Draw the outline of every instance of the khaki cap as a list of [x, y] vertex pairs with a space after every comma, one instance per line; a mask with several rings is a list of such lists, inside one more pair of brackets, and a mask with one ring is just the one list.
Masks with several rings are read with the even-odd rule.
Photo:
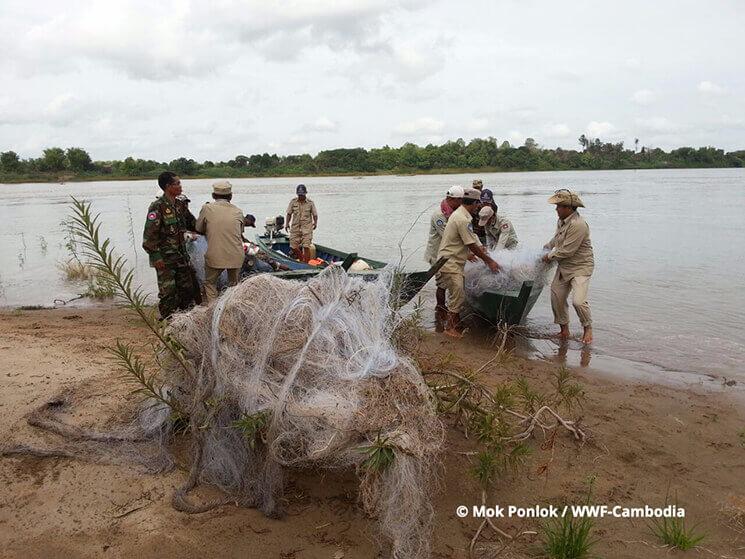
[[479, 190], [474, 188], [468, 188], [464, 190], [463, 200], [472, 200], [479, 201], [481, 194]]
[[489, 206], [484, 206], [479, 212], [479, 220], [478, 224], [480, 227], [484, 227], [494, 214], [493, 209]]
[[232, 186], [229, 181], [223, 180], [225, 181], [220, 181], [213, 183], [213, 194], [222, 195], [228, 195], [232, 194]]
[[464, 188], [458, 185], [454, 185], [447, 191], [446, 196], [450, 198], [463, 198], [464, 192]]
[[555, 192], [555, 194], [548, 199], [548, 203], [553, 204], [575, 207], [585, 207], [579, 195], [572, 191], [565, 189], [560, 189]]

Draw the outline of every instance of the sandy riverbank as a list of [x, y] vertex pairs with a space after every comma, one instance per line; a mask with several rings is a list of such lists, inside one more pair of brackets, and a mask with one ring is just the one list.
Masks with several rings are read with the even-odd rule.
[[[380, 550], [372, 522], [357, 508], [354, 475], [334, 476], [306, 472], [293, 476], [288, 492], [288, 517], [270, 521], [254, 510], [225, 507], [200, 515], [185, 515], [170, 508], [170, 493], [186, 476], [182, 470], [160, 475], [144, 475], [133, 466], [97, 464], [66, 459], [23, 458], [0, 459], [0, 545], [6, 557], [280, 557], [287, 558], [378, 557]], [[596, 476], [592, 503], [624, 506], [663, 505], [668, 485], [692, 523], [707, 535], [700, 550], [684, 554], [693, 557], [745, 557], [745, 526], [737, 523], [737, 506], [745, 518], [745, 449], [739, 433], [745, 428], [745, 411], [728, 392], [701, 394], [665, 387], [612, 380], [582, 370], [576, 374], [585, 387], [586, 402], [578, 413], [593, 437], [581, 448], [562, 432], [557, 433], [553, 450], [542, 448], [542, 435], [530, 444], [535, 449], [522, 476], [502, 479], [489, 497], [493, 505], [531, 505], [581, 500], [588, 476]], [[148, 337], [137, 321], [124, 311], [99, 309], [0, 311], [0, 442], [52, 443], [52, 439], [27, 425], [24, 416], [63, 389], [83, 382], [100, 397], [101, 408], [87, 408], [80, 420], [93, 423], [114, 394], [125, 393], [104, 350], [118, 337], [141, 344]], [[455, 507], [479, 503], [479, 491], [468, 473], [471, 465], [464, 453], [473, 447], [453, 428], [449, 433], [441, 491], [436, 497], [435, 557], [464, 557], [478, 520], [456, 518]], [[599, 519], [595, 555], [606, 558], [668, 557], [669, 551], [658, 546], [643, 520]], [[454, 371], [476, 370], [492, 358], [495, 350], [484, 340], [453, 341], [433, 334], [424, 339], [418, 355], [425, 369], [447, 360]], [[549, 385], [556, 364], [515, 358], [487, 366], [482, 375], [486, 382], [497, 383], [523, 376], [540, 388]], [[531, 557], [536, 549], [536, 539], [530, 535], [508, 549], [506, 557]], [[502, 530], [533, 529], [535, 524], [504, 520], [497, 522]]]

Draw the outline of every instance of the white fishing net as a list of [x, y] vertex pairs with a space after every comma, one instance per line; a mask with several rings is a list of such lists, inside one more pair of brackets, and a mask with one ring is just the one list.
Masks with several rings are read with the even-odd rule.
[[[190, 423], [200, 425], [190, 481], [175, 497], [174, 504], [182, 510], [199, 511], [209, 506], [189, 503], [186, 493], [200, 480], [220, 487], [232, 501], [258, 507], [267, 515], [279, 515], [285, 468], [356, 468], [361, 478], [360, 498], [366, 510], [377, 516], [382, 534], [391, 542], [394, 557], [419, 558], [429, 557], [433, 512], [430, 497], [444, 431], [427, 387], [414, 364], [395, 349], [391, 339], [398, 320], [390, 305], [393, 273], [384, 272], [374, 283], [351, 276], [338, 267], [330, 267], [308, 283], [291, 282], [268, 275], [254, 276], [227, 290], [214, 304], [174, 316], [171, 327], [197, 373], [190, 377], [174, 358], [162, 361], [170, 393], [188, 413]], [[394, 454], [389, 466], [381, 470], [368, 467], [369, 448], [381, 440]], [[236, 426], [236, 421], [263, 415], [267, 418], [264, 439], [256, 441]]]
[[544, 249], [534, 249], [520, 245], [514, 249], [498, 249], [489, 251], [489, 255], [500, 265], [500, 271], [496, 273], [491, 272], [480, 260], [476, 262], [466, 262], [464, 273], [465, 277], [465, 288], [467, 297], [472, 298], [477, 297], [487, 292], [519, 292], [524, 281], [533, 281], [535, 286], [543, 286], [547, 280], [550, 265], [542, 261], [542, 256], [548, 252]]

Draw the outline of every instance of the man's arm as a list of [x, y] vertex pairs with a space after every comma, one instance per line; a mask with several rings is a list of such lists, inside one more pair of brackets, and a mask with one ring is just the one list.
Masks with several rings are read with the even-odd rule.
[[142, 245], [144, 250], [148, 253], [150, 265], [158, 269], [162, 269], [165, 265], [160, 252], [161, 237], [160, 224], [161, 217], [158, 209], [151, 206], [148, 213], [143, 233], [143, 241]]
[[315, 205], [315, 203], [311, 201], [311, 208], [313, 220], [313, 229], [317, 229], [318, 219], [318, 214]]
[[288, 206], [286, 211], [285, 222], [285, 228], [286, 228], [288, 232], [290, 229], [293, 212], [293, 201], [291, 201]]
[[492, 272], [496, 272], [500, 269], [498, 264], [489, 256], [487, 252], [481, 244], [475, 242], [467, 245], [472, 254], [483, 260]]
[[206, 223], [205, 210], [206, 204], [200, 209], [199, 217], [195, 220], [194, 227], [194, 231], [201, 234], [205, 234], [205, 227]]

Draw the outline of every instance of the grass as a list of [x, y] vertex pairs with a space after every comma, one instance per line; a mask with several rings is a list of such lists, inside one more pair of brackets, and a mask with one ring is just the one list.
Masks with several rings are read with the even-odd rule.
[[93, 270], [90, 265], [73, 259], [57, 264], [58, 268], [67, 281], [87, 281], [93, 276]]
[[251, 448], [254, 448], [257, 440], [263, 439], [264, 434], [269, 420], [269, 412], [265, 411], [261, 411], [251, 415], [243, 414], [241, 418], [233, 422], [233, 427], [241, 430], [248, 441]]
[[597, 541], [592, 534], [594, 527], [594, 519], [587, 517], [578, 518], [571, 515], [545, 522], [541, 527], [544, 547], [543, 551], [546, 557], [553, 559], [582, 559], [589, 558], [591, 549]]
[[371, 445], [357, 449], [367, 455], [366, 459], [361, 463], [362, 468], [375, 473], [381, 473], [388, 469], [392, 464], [395, 458], [394, 450], [387, 437], [382, 437], [379, 433]]
[[652, 520], [649, 528], [653, 535], [662, 543], [671, 548], [686, 551], [694, 548], [705, 538], [705, 534], [695, 532], [696, 527], [687, 527], [685, 518], [656, 518]]

